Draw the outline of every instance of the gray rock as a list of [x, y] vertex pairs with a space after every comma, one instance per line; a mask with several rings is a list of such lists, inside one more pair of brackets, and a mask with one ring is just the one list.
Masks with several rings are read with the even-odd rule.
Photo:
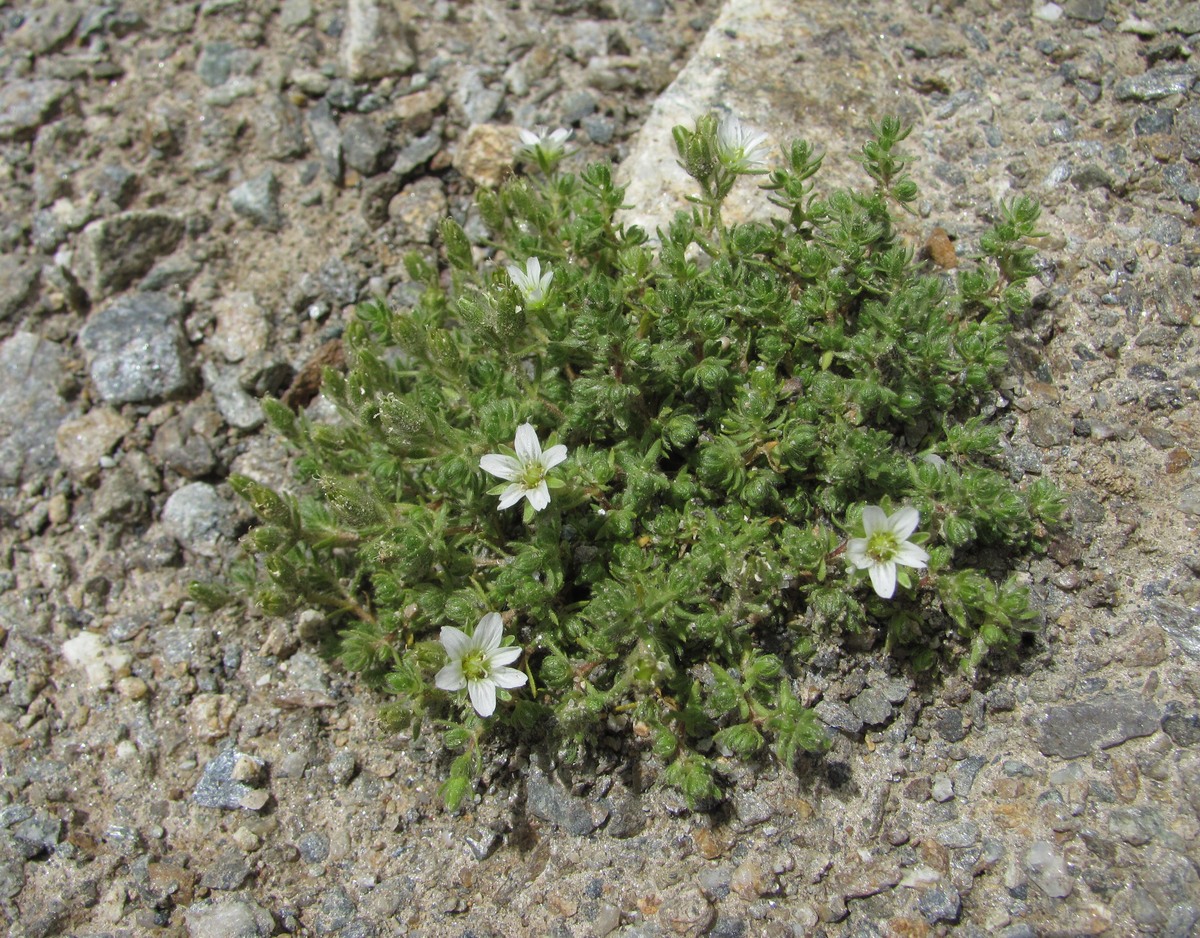
[[750, 791], [739, 791], [733, 795], [733, 806], [739, 820], [744, 825], [751, 826], [764, 823], [770, 819], [774, 813], [772, 807], [762, 798]]
[[285, 29], [294, 30], [306, 25], [313, 19], [313, 9], [311, 0], [284, 0], [279, 17], [280, 23]]
[[605, 831], [609, 836], [618, 839], [625, 839], [638, 835], [645, 827], [647, 822], [645, 814], [640, 803], [635, 797], [627, 796], [614, 799], [609, 802], [610, 813]]
[[1108, 0], [1064, 0], [1062, 7], [1066, 16], [1092, 23], [1098, 23], [1102, 21], [1106, 13]]
[[1186, 93], [1195, 81], [1195, 68], [1189, 64], [1173, 63], [1152, 68], [1141, 75], [1123, 79], [1114, 85], [1114, 97], [1119, 101], [1137, 100], [1142, 101], [1153, 101], [1175, 94]]
[[1064, 860], [1052, 843], [1040, 840], [1030, 847], [1025, 856], [1025, 867], [1035, 885], [1047, 896], [1053, 898], [1065, 898], [1073, 891], [1074, 885]]
[[266, 156], [276, 160], [287, 160], [303, 157], [309, 148], [304, 126], [304, 118], [300, 110], [291, 102], [279, 95], [271, 95], [258, 110], [255, 125], [256, 132], [262, 142]]
[[0, 485], [12, 485], [44, 479], [55, 464], [55, 437], [58, 426], [73, 413], [60, 393], [60, 388], [64, 380], [62, 351], [58, 346], [30, 333], [18, 332], [0, 346]]
[[571, 795], [538, 771], [533, 770], [527, 780], [527, 809], [531, 814], [550, 822], [571, 834], [578, 836], [587, 836], [608, 818], [608, 808]]
[[227, 423], [233, 428], [246, 431], [256, 429], [263, 424], [265, 420], [260, 403], [246, 392], [241, 385], [237, 368], [221, 367], [212, 362], [207, 362], [201, 367], [205, 386], [211, 391], [218, 410]]
[[968, 820], [962, 820], [936, 830], [934, 837], [937, 842], [944, 847], [961, 849], [973, 846], [979, 839], [980, 830], [978, 825]]
[[375, 0], [349, 0], [345, 28], [342, 35], [341, 58], [347, 76], [353, 81], [370, 80], [406, 74], [414, 68], [416, 61], [412, 48], [409, 31], [396, 5]]
[[310, 832], [300, 837], [296, 844], [297, 848], [306, 863], [317, 863], [324, 862], [329, 856], [330, 845], [328, 836], [320, 832]]
[[365, 176], [373, 176], [383, 170], [386, 161], [389, 142], [387, 136], [379, 125], [372, 118], [365, 116], [355, 116], [347, 119], [342, 128], [342, 148], [346, 165]]
[[275, 930], [275, 923], [272, 914], [251, 900], [241, 897], [225, 899], [208, 899], [195, 902], [186, 909], [185, 920], [189, 938], [268, 938]]
[[941, 882], [922, 892], [917, 901], [917, 909], [930, 924], [936, 924], [942, 922], [954, 923], [958, 922], [962, 910], [961, 897], [957, 889], [949, 883]]
[[963, 713], [955, 708], [947, 708], [938, 713], [934, 722], [934, 727], [937, 733], [945, 740], [949, 742], [959, 742], [966, 736], [968, 732]]
[[251, 871], [246, 859], [240, 851], [231, 849], [221, 853], [214, 862], [203, 870], [200, 880], [201, 885], [210, 889], [222, 891], [231, 891], [240, 888], [250, 875]]
[[191, 353], [181, 326], [183, 307], [177, 300], [160, 293], [145, 292], [120, 299], [90, 317], [80, 332], [79, 340], [87, 355], [90, 375], [102, 398], [113, 403], [139, 403], [173, 397], [188, 391], [194, 380]]
[[344, 164], [341, 134], [328, 102], [323, 100], [309, 110], [307, 116], [308, 125], [314, 141], [321, 164], [328, 178], [337, 185], [341, 186], [344, 176]]
[[893, 717], [893, 707], [883, 692], [873, 687], [868, 687], [853, 698], [849, 703], [850, 710], [867, 725], [879, 725], [885, 723]]
[[1168, 735], [1177, 746], [1186, 747], [1194, 747], [1200, 744], [1200, 713], [1187, 713], [1180, 703], [1173, 701], [1168, 703], [1161, 723], [1163, 731]]
[[504, 96], [502, 86], [489, 87], [478, 69], [473, 69], [464, 73], [459, 82], [455, 97], [467, 119], [469, 125], [488, 123], [500, 109]]
[[441, 148], [443, 142], [440, 132], [433, 131], [411, 141], [397, 155], [390, 172], [402, 182], [436, 155]]
[[34, 5], [25, 15], [24, 21], [16, 31], [10, 34], [9, 40], [14, 48], [25, 49], [39, 57], [58, 50], [70, 38], [81, 18], [81, 11], [64, 2], [50, 2]]
[[233, 55], [236, 49], [232, 44], [222, 41], [217, 41], [206, 44], [197, 61], [197, 73], [205, 85], [213, 89], [224, 84], [230, 78], [233, 68]]
[[345, 786], [352, 780], [358, 767], [354, 753], [347, 750], [340, 750], [329, 761], [327, 768], [330, 778], [336, 785]]
[[1182, 106], [1174, 116], [1174, 124], [1180, 140], [1184, 157], [1191, 162], [1200, 162], [1200, 104], [1193, 103]]
[[255, 224], [275, 231], [283, 225], [279, 205], [279, 194], [280, 188], [278, 180], [272, 170], [267, 170], [235, 187], [229, 194], [232, 209]]
[[[1200, 895], [1200, 878], [1194, 865], [1181, 853], [1149, 845], [1139, 852], [1136, 866], [1139, 888], [1131, 891], [1143, 901], [1133, 906], [1133, 916], [1137, 922], [1149, 931], [1164, 927], [1175, 909], [1180, 909], [1173, 914], [1186, 920], [1189, 910], [1180, 903]], [[1172, 933], [1190, 937], [1189, 931]]]
[[11, 828], [12, 836], [32, 848], [39, 854], [50, 850], [60, 842], [63, 834], [63, 822], [59, 819], [43, 812], [39, 811]]
[[1148, 843], [1163, 832], [1164, 828], [1161, 816], [1155, 808], [1148, 806], [1120, 806], [1113, 809], [1108, 820], [1109, 831], [1112, 836], [1120, 839], [1133, 846], [1142, 846]]
[[841, 702], [828, 699], [823, 699], [815, 706], [814, 711], [820, 720], [828, 726], [850, 733], [857, 733], [863, 728], [863, 721], [851, 709]]
[[96, 169], [89, 177], [89, 190], [99, 198], [110, 201], [122, 208], [126, 207], [138, 189], [138, 178], [137, 174], [122, 166], [114, 164], [107, 164]]
[[322, 897], [318, 904], [305, 911], [304, 920], [317, 935], [331, 935], [337, 933], [351, 923], [356, 914], [357, 910], [352, 900], [341, 886], [335, 885], [323, 891]]
[[615, 135], [617, 125], [613, 119], [603, 115], [593, 115], [583, 119], [581, 123], [582, 128], [592, 142], [601, 145], [609, 144]]
[[55, 115], [61, 102], [71, 89], [71, 85], [66, 81], [52, 80], [7, 80], [0, 83], [0, 141], [28, 139], [34, 135], [38, 127]]
[[585, 89], [566, 96], [562, 103], [562, 123], [566, 126], [577, 124], [597, 110], [597, 103], [593, 94]]
[[146, 515], [148, 508], [148, 499], [135, 473], [125, 466], [119, 466], [106, 474], [92, 499], [92, 517], [95, 522], [102, 524], [112, 523], [129, 524], [139, 521]]
[[162, 521], [164, 526], [184, 548], [203, 556], [215, 557], [228, 547], [234, 535], [235, 506], [220, 495], [214, 486], [203, 482], [194, 482], [186, 485], [171, 494], [163, 508]]
[[1159, 712], [1151, 700], [1134, 694], [1110, 694], [1062, 706], [1050, 706], [1038, 722], [1039, 736], [1037, 744], [1041, 753], [1070, 759], [1090, 754], [1095, 748], [1105, 749], [1121, 744], [1131, 738], [1151, 735], [1159, 729]]
[[234, 770], [240, 758], [258, 761], [233, 749], [227, 749], [206, 764], [202, 776], [193, 793], [193, 801], [200, 806], [232, 810], [240, 808], [250, 810], [246, 805], [253, 804], [253, 796], [260, 793], [246, 783], [237, 780], [234, 776]]
[[35, 263], [6, 254], [0, 256], [0, 322], [13, 317], [18, 311], [36, 296], [36, 290], [39, 279], [39, 267]]
[[390, 172], [368, 180], [363, 183], [360, 207], [363, 218], [372, 229], [379, 228], [387, 222], [389, 215], [389, 204], [401, 189], [402, 181], [400, 177]]
[[151, 269], [158, 258], [174, 251], [184, 233], [184, 224], [180, 219], [165, 213], [150, 211], [133, 211], [92, 222], [81, 232], [78, 253], [78, 275], [93, 296], [104, 296], [128, 287]]

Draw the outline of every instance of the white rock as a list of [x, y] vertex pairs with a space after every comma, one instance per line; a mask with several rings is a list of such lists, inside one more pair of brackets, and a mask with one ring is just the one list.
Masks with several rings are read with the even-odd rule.
[[62, 644], [63, 657], [69, 665], [83, 670], [87, 678], [88, 689], [101, 690], [110, 688], [115, 678], [122, 677], [128, 674], [132, 659], [128, 653], [110, 646], [96, 633], [84, 632]]

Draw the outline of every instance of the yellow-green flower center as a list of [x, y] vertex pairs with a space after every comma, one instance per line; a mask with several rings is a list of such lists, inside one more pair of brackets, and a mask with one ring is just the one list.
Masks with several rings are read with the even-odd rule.
[[482, 650], [475, 649], [466, 653], [462, 660], [462, 669], [464, 677], [469, 681], [477, 681], [485, 679], [488, 675], [486, 658]]
[[522, 468], [522, 473], [520, 479], [521, 485], [526, 489], [535, 489], [541, 484], [545, 476], [545, 471], [540, 462], [536, 461], [525, 464]]
[[866, 549], [867, 556], [873, 561], [879, 563], [888, 562], [894, 558], [899, 548], [899, 542], [894, 532], [889, 529], [876, 530], [869, 536]]

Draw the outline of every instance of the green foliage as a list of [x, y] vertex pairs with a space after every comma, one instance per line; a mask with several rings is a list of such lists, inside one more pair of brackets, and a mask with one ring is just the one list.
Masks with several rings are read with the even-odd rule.
[[[1005, 366], [1010, 321], [1025, 310], [1038, 207], [1024, 198], [1002, 207], [997, 226], [980, 241], [980, 259], [950, 278], [925, 269], [903, 244], [892, 212], [917, 198], [898, 148], [909, 129], [887, 118], [861, 152], [868, 190], [817, 192], [821, 156], [798, 140], [762, 185], [782, 211], [769, 223], [724, 226], [719, 206], [741, 175], [760, 172], [721, 152], [716, 118], [674, 131], [680, 162], [700, 186], [693, 208], [659, 232], [660, 247], [617, 219], [624, 195], [607, 166], [590, 166], [578, 176], [557, 173], [558, 149], [527, 150], [545, 177], [518, 177], [478, 199], [500, 257], [478, 268], [467, 235], [451, 220], [441, 226], [448, 277], [415, 257], [406, 272], [427, 288], [411, 311], [364, 303], [345, 336], [348, 372], [326, 374], [324, 390], [341, 419], [323, 424], [268, 401], [266, 417], [297, 451], [302, 496], [281, 495], [243, 477], [231, 480], [262, 521], [243, 541], [257, 568], [246, 588], [268, 612], [319, 607], [340, 631], [340, 659], [390, 693], [383, 717], [395, 725], [439, 725], [452, 760], [442, 794], [452, 807], [467, 797], [482, 765], [481, 740], [498, 725], [556, 747], [561, 758], [576, 759], [614, 718], [666, 766], [666, 779], [696, 805], [719, 795], [713, 771], [722, 758], [754, 758], [769, 751], [784, 764], [827, 743], [820, 724], [793, 692], [792, 680], [820, 638], [872, 628], [885, 632], [891, 651], [917, 668], [951, 660], [972, 668], [1010, 651], [1035, 619], [1027, 592], [1013, 576], [996, 582], [978, 562], [1038, 548], [1064, 509], [1060, 493], [1044, 481], [1017, 488], [996, 467], [1000, 431], [979, 416]], [[504, 612], [529, 684], [500, 694], [495, 715], [480, 719], [462, 694], [438, 690], [434, 676], [448, 661], [437, 637], [445, 625], [470, 631], [487, 612]], [[847, 557], [867, 505], [917, 508], [927, 568], [898, 567], [895, 595], [879, 597]], [[479, 468], [485, 454], [512, 455], [516, 429], [532, 423], [543, 446], [565, 444], [568, 459], [548, 473], [550, 506], [497, 508], [507, 485]], [[554, 278], [543, 296], [532, 297], [503, 267], [535, 257]], [[224, 590], [198, 588], [205, 602], [225, 602]]]

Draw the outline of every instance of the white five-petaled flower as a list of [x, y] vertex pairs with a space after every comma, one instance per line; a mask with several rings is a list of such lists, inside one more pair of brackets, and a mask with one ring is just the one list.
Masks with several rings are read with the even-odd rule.
[[532, 308], [540, 307], [545, 301], [554, 274], [551, 269], [542, 275], [540, 260], [536, 257], [528, 257], [524, 270], [515, 264], [508, 265], [506, 269], [509, 276], [515, 286], [519, 289], [528, 305]]
[[879, 596], [886, 599], [893, 596], [896, 584], [896, 565], [901, 565], [914, 568], [925, 568], [930, 557], [924, 549], [908, 540], [919, 524], [919, 513], [915, 508], [904, 506], [889, 516], [878, 506], [869, 506], [863, 509], [862, 517], [865, 537], [848, 539], [847, 557], [856, 568], [868, 570], [873, 587]]
[[744, 127], [736, 117], [726, 116], [720, 122], [717, 133], [717, 156], [721, 163], [729, 170], [736, 173], [752, 173], [765, 170], [768, 147], [766, 134]]
[[485, 471], [510, 483], [499, 492], [500, 496], [499, 508], [504, 509], [517, 504], [524, 496], [535, 511], [541, 511], [549, 505], [550, 497], [547, 481], [547, 472], [567, 459], [567, 448], [560, 443], [543, 452], [534, 427], [527, 422], [517, 428], [514, 445], [515, 457], [498, 454], [487, 454], [480, 458], [480, 467]]
[[572, 137], [573, 131], [561, 127], [549, 132], [545, 126], [538, 126], [532, 131], [522, 128], [518, 130], [522, 146], [519, 151], [536, 157], [540, 151], [543, 157], [549, 160], [556, 160], [563, 155], [567, 141]]
[[496, 688], [514, 688], [525, 685], [528, 679], [524, 673], [507, 666], [517, 659], [521, 652], [518, 647], [502, 646], [503, 624], [500, 614], [492, 612], [485, 615], [476, 626], [473, 635], [469, 636], [456, 627], [446, 626], [441, 629], [440, 638], [450, 660], [434, 677], [437, 688], [453, 692], [466, 688], [473, 707], [482, 718], [493, 714], [496, 704]]

